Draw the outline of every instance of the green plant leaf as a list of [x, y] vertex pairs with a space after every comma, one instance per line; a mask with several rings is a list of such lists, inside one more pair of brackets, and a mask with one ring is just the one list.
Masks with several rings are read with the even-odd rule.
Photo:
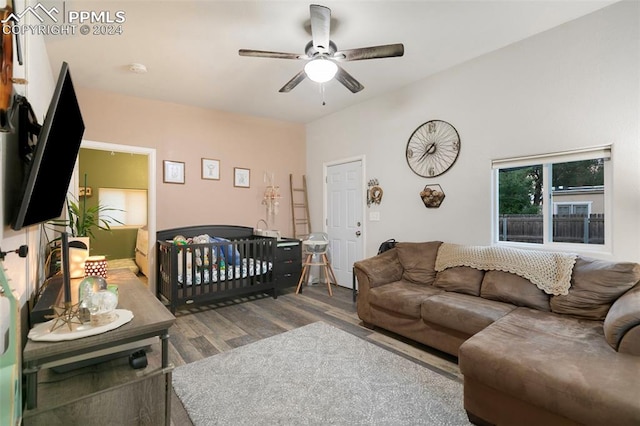
[[[104, 206], [99, 204], [91, 207], [86, 208], [86, 201], [82, 199], [82, 206], [79, 205], [78, 200], [71, 196], [67, 196], [67, 219], [57, 219], [47, 222], [54, 226], [63, 226], [69, 229], [72, 237], [88, 237], [95, 238], [94, 230], [99, 229], [105, 231], [111, 231], [111, 223], [124, 224], [110, 215], [105, 215], [105, 212], [116, 211], [121, 211], [123, 210]], [[103, 217], [100, 217], [101, 213]]]

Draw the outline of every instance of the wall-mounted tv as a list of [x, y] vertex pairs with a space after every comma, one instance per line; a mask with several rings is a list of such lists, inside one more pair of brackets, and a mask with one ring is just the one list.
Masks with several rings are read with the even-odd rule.
[[14, 230], [19, 230], [24, 227], [44, 222], [59, 217], [62, 212], [85, 127], [67, 63], [63, 62], [51, 102], [39, 134], [33, 155], [24, 177], [21, 191], [11, 225]]

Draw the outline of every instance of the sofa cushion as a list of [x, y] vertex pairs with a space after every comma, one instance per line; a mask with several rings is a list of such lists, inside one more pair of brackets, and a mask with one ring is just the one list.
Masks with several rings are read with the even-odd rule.
[[419, 243], [405, 242], [400, 242], [396, 244], [399, 260], [404, 268], [403, 279], [416, 284], [431, 285], [435, 279], [436, 273], [434, 268], [435, 262], [439, 247], [442, 243], [438, 240], [433, 242], [423, 242]]
[[640, 420], [640, 405], [637, 400], [640, 393], [640, 380], [634, 380], [640, 370], [640, 357], [616, 353], [604, 340], [602, 322], [577, 319], [526, 308], [518, 308], [464, 342], [459, 351], [459, 365], [463, 375], [492, 388], [539, 407], [585, 424], [638, 424]]
[[516, 308], [515, 306], [510, 304], [483, 299], [479, 297], [455, 293], [446, 292], [427, 298], [422, 302], [421, 313], [423, 320], [471, 335], [475, 334]]
[[403, 281], [402, 280], [370, 289], [369, 300], [370, 304], [384, 309], [393, 312], [414, 318], [419, 319], [420, 315], [421, 304], [423, 300], [438, 293], [442, 292], [442, 290], [435, 288]]
[[550, 296], [538, 288], [537, 286], [527, 279], [508, 272], [498, 271], [487, 271], [484, 276], [481, 289], [481, 297], [488, 299], [510, 303], [519, 306], [528, 307], [544, 311], [550, 311], [549, 300]]
[[480, 295], [481, 282], [484, 276], [484, 271], [466, 266], [459, 266], [446, 269], [437, 273], [435, 280], [433, 285], [448, 291], [478, 296]]
[[573, 271], [569, 293], [565, 295], [552, 297], [550, 303], [551, 310], [556, 313], [570, 315], [581, 318], [600, 320], [604, 320], [611, 305], [615, 300], [640, 281], [640, 264], [628, 262], [615, 262], [579, 257], [576, 261]]

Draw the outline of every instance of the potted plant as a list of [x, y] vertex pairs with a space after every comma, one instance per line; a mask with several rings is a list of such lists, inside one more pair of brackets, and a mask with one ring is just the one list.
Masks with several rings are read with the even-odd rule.
[[[111, 231], [111, 223], [123, 224], [120, 221], [103, 213], [111, 211], [121, 211], [120, 209], [112, 208], [98, 204], [93, 206], [87, 207], [86, 196], [82, 196], [80, 201], [74, 197], [70, 196], [66, 200], [67, 212], [67, 217], [63, 219], [56, 219], [48, 222], [51, 225], [64, 227], [64, 231], [69, 232], [70, 267], [71, 278], [78, 278], [83, 276], [84, 272], [84, 262], [89, 255], [90, 247], [90, 238], [95, 238], [94, 230], [98, 229], [107, 231]], [[60, 250], [54, 246], [52, 253]], [[59, 238], [57, 238], [53, 241], [55, 246]]]
[[112, 211], [122, 211], [119, 209], [112, 208], [98, 204], [90, 207], [86, 207], [86, 197], [82, 197], [81, 201], [67, 197], [67, 219], [58, 219], [48, 222], [55, 226], [64, 226], [70, 230], [70, 237], [87, 237], [96, 238], [93, 232], [96, 228], [101, 230], [110, 231], [112, 222], [123, 224], [119, 220], [107, 215], [99, 215], [102, 213]]

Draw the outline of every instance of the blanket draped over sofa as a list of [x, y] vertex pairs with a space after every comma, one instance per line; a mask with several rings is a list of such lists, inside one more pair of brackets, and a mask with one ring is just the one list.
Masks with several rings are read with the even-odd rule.
[[434, 269], [439, 272], [445, 269], [458, 266], [466, 266], [482, 270], [496, 270], [513, 273], [528, 279], [539, 288], [548, 294], [559, 295], [567, 295], [571, 284], [572, 269], [577, 258], [576, 254], [537, 251], [495, 246], [466, 246], [448, 243], [442, 243], [439, 248]]

